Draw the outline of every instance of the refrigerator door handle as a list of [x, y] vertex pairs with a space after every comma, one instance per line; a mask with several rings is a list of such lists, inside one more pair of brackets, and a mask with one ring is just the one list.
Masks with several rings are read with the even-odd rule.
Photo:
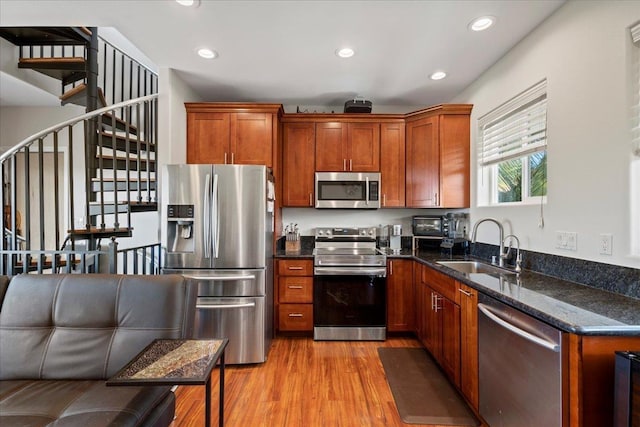
[[256, 281], [256, 275], [240, 275], [218, 276], [210, 276], [188, 275], [183, 275], [184, 278], [195, 280], [203, 280], [226, 281], [250, 280]]
[[213, 242], [213, 257], [218, 259], [219, 247], [219, 224], [220, 216], [218, 202], [218, 174], [214, 174], [213, 177], [212, 191], [213, 197], [212, 195], [213, 218], [215, 218], [215, 223], [211, 228], [211, 238]]
[[210, 310], [217, 309], [240, 308], [246, 308], [255, 307], [255, 302], [250, 303], [228, 304], [197, 304], [195, 308], [200, 309]]
[[211, 175], [207, 173], [205, 180], [204, 192], [203, 225], [203, 234], [204, 258], [210, 258], [211, 254], [211, 203], [210, 199], [211, 193]]

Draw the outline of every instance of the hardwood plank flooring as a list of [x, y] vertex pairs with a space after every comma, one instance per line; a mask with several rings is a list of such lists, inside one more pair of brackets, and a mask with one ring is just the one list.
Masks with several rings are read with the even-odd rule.
[[[377, 354], [377, 347], [421, 347], [416, 339], [408, 337], [391, 337], [384, 342], [344, 341], [315, 341], [306, 337], [277, 337], [273, 343], [266, 363], [248, 366], [238, 365], [227, 366], [225, 370], [225, 426], [234, 427], [260, 426], [283, 427], [309, 427], [320, 426], [343, 427], [410, 426], [400, 419], [380, 361]], [[176, 418], [170, 427], [195, 427], [204, 425], [204, 387], [182, 386], [176, 390]], [[218, 404], [219, 378], [217, 369], [212, 375], [212, 425], [218, 426]]]

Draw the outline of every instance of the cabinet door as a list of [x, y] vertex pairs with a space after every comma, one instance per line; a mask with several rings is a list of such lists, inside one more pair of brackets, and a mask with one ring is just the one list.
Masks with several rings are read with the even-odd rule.
[[441, 320], [441, 325], [442, 329], [441, 336], [440, 362], [443, 369], [447, 374], [452, 382], [458, 386], [460, 386], [460, 307], [448, 299], [441, 296], [438, 313]]
[[348, 129], [347, 136], [348, 145], [347, 160], [347, 170], [361, 172], [378, 172], [380, 169], [380, 127], [379, 123], [348, 123], [347, 128]]
[[435, 116], [418, 120], [407, 124], [406, 187], [407, 207], [438, 207], [440, 163], [439, 158], [440, 154], [439, 147], [439, 117]]
[[425, 300], [423, 296], [424, 292], [423, 289], [424, 287], [421, 281], [421, 275], [422, 266], [420, 263], [413, 261], [413, 287], [414, 309], [414, 332], [420, 341], [422, 341], [421, 337], [423, 336], [422, 329], [422, 321], [426, 304]]
[[387, 290], [387, 330], [391, 332], [407, 332], [413, 330], [413, 307], [414, 303], [413, 292], [413, 280], [412, 261], [392, 259], [388, 261]]
[[225, 163], [225, 159], [230, 158], [229, 142], [230, 138], [230, 113], [194, 113], [187, 113], [187, 163], [192, 164], [198, 164]]
[[227, 162], [235, 164], [248, 164], [273, 166], [272, 142], [273, 138], [272, 119], [272, 113], [234, 113], [231, 118], [231, 127], [230, 149], [232, 158]]
[[313, 198], [314, 190], [314, 173], [315, 163], [314, 159], [315, 145], [315, 123], [286, 123], [284, 127], [283, 146], [283, 207], [311, 207], [315, 204]]
[[405, 207], [405, 128], [404, 123], [382, 123], [380, 135], [380, 159], [382, 207]]
[[346, 148], [347, 130], [346, 126], [338, 122], [330, 122], [326, 123], [316, 123], [316, 140], [315, 149], [316, 161], [315, 163], [316, 171], [343, 171], [347, 170], [347, 152]]
[[460, 355], [461, 357], [460, 388], [462, 392], [474, 409], [478, 410], [478, 350], [477, 311], [478, 295], [476, 290], [458, 282], [458, 288], [462, 295], [460, 300], [461, 322], [461, 344]]
[[442, 354], [442, 317], [439, 313], [441, 309], [443, 297], [426, 285], [422, 284], [425, 288], [425, 295], [428, 299], [425, 313], [423, 331], [424, 336], [423, 343], [437, 361], [441, 364]]
[[440, 119], [440, 144], [441, 166], [440, 172], [441, 194], [439, 202], [441, 207], [470, 207], [470, 119], [469, 114], [464, 115], [443, 115]]

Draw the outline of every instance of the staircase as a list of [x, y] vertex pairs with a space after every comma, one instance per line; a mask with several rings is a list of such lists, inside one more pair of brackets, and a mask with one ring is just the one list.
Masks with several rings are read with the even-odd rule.
[[[85, 272], [105, 270], [98, 263], [106, 258], [109, 272], [117, 269], [117, 238], [133, 236], [132, 213], [157, 210], [156, 185], [157, 98], [158, 79], [156, 74], [98, 36], [96, 28], [75, 27], [0, 27], [0, 36], [17, 46], [19, 53], [18, 68], [33, 70], [60, 81], [60, 105], [74, 104], [86, 107], [86, 113], [40, 132], [22, 141], [0, 156], [4, 234], [0, 249], [0, 274], [13, 274], [31, 272], [81, 271]], [[140, 269], [150, 273], [157, 272], [159, 261], [159, 243], [152, 242], [141, 247], [128, 249], [135, 257], [121, 251], [123, 260], [142, 257], [142, 265], [148, 259], [151, 264]], [[102, 239], [109, 241], [108, 250], [104, 251], [101, 244]], [[133, 270], [138, 270], [138, 265], [134, 263]]]

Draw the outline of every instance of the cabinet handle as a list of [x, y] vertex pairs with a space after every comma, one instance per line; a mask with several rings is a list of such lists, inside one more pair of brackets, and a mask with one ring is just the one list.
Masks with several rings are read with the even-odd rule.
[[231, 164], [235, 164], [234, 161], [234, 154], [232, 151], [231, 156]]
[[468, 297], [472, 297], [473, 295], [472, 293], [459, 288], [459, 292], [460, 292]]
[[312, 193], [309, 193], [309, 206], [313, 206], [313, 202]]
[[224, 155], [224, 164], [227, 164], [227, 152], [225, 152]]
[[287, 268], [290, 270], [303, 270], [303, 267], [297, 266], [291, 266]]
[[349, 159], [349, 171], [352, 171], [353, 170], [352, 165], [352, 159]]
[[346, 168], [346, 159], [343, 159], [343, 171], [344, 171], [348, 170]]
[[437, 206], [439, 205], [438, 200], [438, 193], [436, 193], [438, 192], [434, 193], [435, 205]]
[[291, 289], [302, 289], [303, 287], [299, 285], [289, 285], [288, 288]]
[[390, 268], [389, 275], [393, 275], [393, 261], [389, 261]]
[[383, 206], [386, 206], [386, 194], [383, 194]]
[[303, 314], [301, 313], [292, 313], [288, 314], [288, 317], [292, 318], [297, 317], [303, 317]]

